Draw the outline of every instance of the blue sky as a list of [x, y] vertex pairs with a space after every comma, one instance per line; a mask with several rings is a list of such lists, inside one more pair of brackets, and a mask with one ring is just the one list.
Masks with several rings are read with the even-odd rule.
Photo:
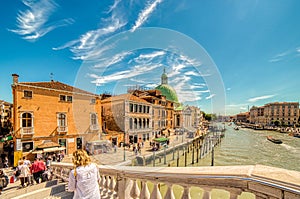
[[[87, 1], [75, 0], [70, 1], [56, 0], [7, 0], [2, 2], [1, 9], [0, 35], [2, 44], [0, 60], [0, 99], [12, 102], [11, 90], [12, 72], [20, 75], [19, 81], [26, 82], [49, 81], [53, 72], [53, 79], [67, 84], [77, 86], [98, 93], [108, 92], [116, 94], [125, 93], [129, 86], [139, 85], [150, 89], [160, 84], [160, 76], [164, 67], [169, 76], [169, 84], [174, 87], [181, 102], [199, 107], [207, 112], [223, 113], [215, 103], [223, 104], [221, 95], [226, 95], [225, 107], [227, 115], [242, 112], [254, 105], [262, 105], [269, 102], [280, 101], [299, 101], [300, 69], [300, 12], [300, 0], [210, 0], [183, 0], [179, 1], [165, 0], [126, 0]], [[125, 49], [118, 41], [133, 37], [130, 44], [125, 43]]]

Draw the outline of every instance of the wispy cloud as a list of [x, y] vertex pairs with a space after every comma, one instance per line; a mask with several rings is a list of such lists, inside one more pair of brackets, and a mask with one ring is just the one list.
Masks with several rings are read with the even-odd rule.
[[155, 51], [151, 53], [145, 53], [141, 54], [137, 57], [133, 59], [136, 63], [148, 63], [152, 61], [152, 60], [156, 58], [156, 59], [165, 55], [166, 53], [163, 51]]
[[135, 22], [135, 24], [131, 29], [132, 33], [133, 32], [143, 24], [145, 23], [145, 22], [148, 18], [158, 5], [158, 4], [162, 2], [164, 0], [154, 0], [151, 4], [149, 0], [148, 2], [148, 6], [145, 9], [140, 12], [138, 18]]
[[216, 95], [215, 94], [211, 94], [205, 98], [207, 100], [212, 98]]
[[155, 65], [149, 65], [151, 66], [143, 65], [137, 65], [133, 67], [133, 68], [129, 70], [125, 70], [116, 72], [109, 75], [102, 75], [92, 74], [88, 74], [89, 77], [95, 80], [90, 81], [98, 86], [111, 82], [116, 81], [127, 79], [129, 79], [146, 73], [162, 66], [161, 64], [157, 64]]
[[9, 31], [13, 32], [22, 36], [26, 40], [33, 41], [44, 36], [49, 32], [59, 27], [65, 26], [73, 23], [74, 21], [71, 19], [65, 19], [52, 23], [48, 23], [49, 18], [57, 8], [57, 4], [52, 0], [45, 0], [35, 1], [23, 0], [23, 3], [29, 8], [24, 11], [19, 11], [17, 18], [17, 29], [9, 29]]
[[59, 50], [67, 48], [74, 54], [73, 59], [89, 60], [98, 59], [103, 51], [111, 48], [113, 46], [105, 46], [101, 49], [96, 48], [104, 39], [121, 30], [128, 22], [122, 11], [123, 10], [118, 9], [118, 5], [120, 4], [121, 0], [115, 0], [113, 5], [109, 9], [107, 13], [109, 15], [105, 18], [102, 18], [101, 21], [102, 26], [97, 29], [88, 31], [77, 39], [70, 41], [63, 45], [59, 47], [53, 48], [53, 50]]
[[261, 96], [248, 99], [249, 102], [255, 102], [261, 100], [268, 99], [273, 97], [276, 95], [263, 95], [265, 96]]

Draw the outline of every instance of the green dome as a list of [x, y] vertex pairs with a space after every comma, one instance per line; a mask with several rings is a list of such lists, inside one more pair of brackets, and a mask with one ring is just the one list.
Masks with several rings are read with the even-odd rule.
[[154, 89], [161, 91], [162, 95], [166, 96], [166, 99], [171, 101], [174, 102], [178, 103], [178, 98], [176, 92], [172, 87], [167, 84], [162, 84], [158, 86]]

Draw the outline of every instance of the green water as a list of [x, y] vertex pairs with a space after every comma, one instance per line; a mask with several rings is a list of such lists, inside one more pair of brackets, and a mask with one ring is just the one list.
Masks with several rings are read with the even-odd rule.
[[[300, 171], [300, 138], [296, 138], [282, 133], [270, 131], [258, 131], [245, 128], [241, 128], [237, 131], [230, 126], [226, 127], [225, 137], [222, 140], [221, 144], [216, 147], [214, 151], [214, 165], [217, 166], [240, 165], [252, 165], [259, 164], [293, 170]], [[209, 154], [202, 159], [199, 159], [199, 163], [196, 163], [196, 151], [194, 154], [194, 164], [192, 164], [192, 153], [190, 152], [187, 158], [187, 166], [211, 166], [211, 154]], [[156, 166], [166, 166], [169, 164], [172, 166], [177, 166], [176, 164], [177, 153], [175, 153], [175, 160], [173, 160], [173, 154], [168, 154], [166, 162], [168, 164], [164, 165], [163, 157], [160, 163], [157, 159], [155, 165]], [[284, 142], [281, 144], [275, 144], [265, 139], [268, 134]], [[181, 151], [179, 157], [180, 157], [179, 166], [184, 166], [184, 158]], [[152, 167], [152, 164], [148, 165]]]

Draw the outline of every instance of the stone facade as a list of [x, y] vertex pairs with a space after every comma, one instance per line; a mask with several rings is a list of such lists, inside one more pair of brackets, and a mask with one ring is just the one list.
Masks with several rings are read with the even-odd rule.
[[62, 146], [66, 147], [66, 154], [70, 154], [77, 149], [82, 148], [87, 141], [96, 140], [100, 138], [101, 129], [100, 98], [96, 95], [73, 87], [56, 81], [46, 82], [30, 82], [18, 83], [18, 75], [14, 74], [12, 87], [13, 97], [13, 123], [14, 135], [15, 151], [20, 151], [27, 152], [46, 142], [53, 142], [58, 143]]
[[277, 123], [277, 124], [282, 125], [288, 125], [290, 126], [298, 124], [299, 114], [299, 103], [297, 102], [273, 102], [275, 103], [270, 103], [263, 105], [265, 106], [257, 107], [252, 107], [250, 110], [250, 123], [256, 124], [267, 125], [273, 125]]

